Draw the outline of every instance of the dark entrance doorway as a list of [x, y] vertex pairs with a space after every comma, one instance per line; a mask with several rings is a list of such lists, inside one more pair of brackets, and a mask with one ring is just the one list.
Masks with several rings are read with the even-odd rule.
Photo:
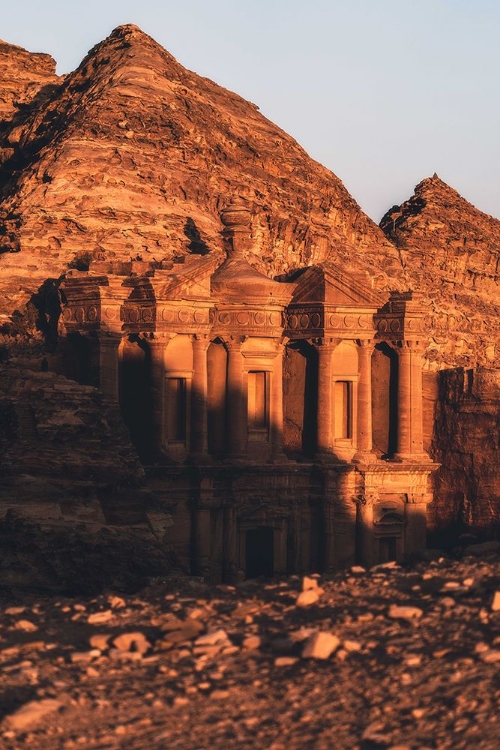
[[397, 537], [382, 537], [379, 541], [379, 563], [393, 562], [397, 560]]
[[152, 461], [154, 444], [154, 424], [153, 415], [150, 349], [146, 342], [134, 336], [124, 342], [122, 347], [119, 378], [120, 403], [123, 419], [129, 429], [132, 442], [136, 448], [142, 462]]
[[262, 526], [246, 531], [246, 578], [255, 578], [261, 576], [265, 576], [269, 577], [274, 575], [274, 539], [273, 528]]

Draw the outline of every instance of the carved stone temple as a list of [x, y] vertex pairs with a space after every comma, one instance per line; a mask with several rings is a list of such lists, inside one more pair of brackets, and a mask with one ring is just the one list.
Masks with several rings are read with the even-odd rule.
[[227, 258], [224, 262], [212, 255], [192, 255], [167, 268], [139, 262], [93, 264], [90, 272], [71, 271], [62, 287], [65, 374], [100, 388], [105, 397], [117, 399], [160, 506], [175, 518], [168, 535], [179, 557], [194, 575], [203, 575], [212, 581], [234, 582], [245, 577], [315, 570], [329, 571], [358, 562], [366, 565], [401, 559], [426, 546], [426, 506], [432, 499], [431, 477], [436, 467], [424, 449], [422, 374], [427, 315], [417, 292], [373, 292], [366, 280], [345, 274], [334, 263], [312, 266], [296, 272], [285, 281], [272, 280], [256, 269], [264, 264], [252, 253], [251, 214], [242, 202], [234, 201], [221, 214]]

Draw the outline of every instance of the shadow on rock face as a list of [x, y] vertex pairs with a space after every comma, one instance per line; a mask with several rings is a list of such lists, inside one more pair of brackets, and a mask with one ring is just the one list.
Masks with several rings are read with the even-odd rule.
[[42, 529], [38, 524], [27, 521], [9, 512], [5, 520], [0, 523], [0, 546], [2, 553], [0, 564], [0, 592], [19, 590], [69, 595], [83, 594], [94, 595], [107, 588], [130, 592], [137, 591], [147, 585], [150, 577], [167, 576], [179, 567], [171, 550], [155, 538], [147, 528], [102, 527], [97, 530], [90, 530], [81, 526], [69, 528], [65, 526]]

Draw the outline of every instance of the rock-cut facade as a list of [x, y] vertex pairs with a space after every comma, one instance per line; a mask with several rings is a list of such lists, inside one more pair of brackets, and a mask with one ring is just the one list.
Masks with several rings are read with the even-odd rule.
[[166, 266], [137, 262], [93, 263], [91, 271], [69, 271], [62, 286], [61, 365], [69, 377], [97, 386], [105, 396], [118, 401], [157, 500], [156, 516], [171, 513], [174, 521], [167, 535], [181, 561], [191, 573], [215, 581], [235, 582], [246, 577], [316, 570], [331, 571], [357, 562], [368, 565], [407, 558], [426, 546], [426, 509], [432, 498], [432, 474], [438, 467], [428, 456], [422, 389], [423, 356], [428, 338], [428, 320], [421, 296], [414, 291], [374, 292], [364, 278], [343, 272], [337, 263], [314, 264], [278, 280], [261, 273], [253, 248], [251, 211], [242, 199], [234, 199], [221, 213], [221, 232], [227, 257], [222, 263], [211, 255], [192, 255]]

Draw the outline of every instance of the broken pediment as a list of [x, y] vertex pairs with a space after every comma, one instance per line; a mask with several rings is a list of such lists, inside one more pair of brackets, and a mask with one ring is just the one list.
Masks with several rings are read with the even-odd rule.
[[206, 299], [211, 297], [210, 283], [212, 275], [220, 262], [219, 257], [191, 257], [181, 264], [175, 264], [173, 268], [168, 270], [155, 270], [151, 282], [157, 301], [168, 300], [197, 299]]
[[271, 279], [254, 268], [245, 260], [233, 258], [231, 257], [218, 269], [212, 278], [211, 284], [212, 292], [220, 297], [221, 301], [229, 301], [239, 303], [264, 304], [283, 306], [289, 303], [294, 289], [294, 284], [281, 282]]
[[384, 304], [387, 295], [371, 290], [367, 283], [367, 279], [340, 271], [337, 267], [330, 264], [324, 264], [307, 268], [296, 280], [296, 289], [292, 300], [293, 304], [325, 304], [342, 307], [350, 306], [377, 309]]

